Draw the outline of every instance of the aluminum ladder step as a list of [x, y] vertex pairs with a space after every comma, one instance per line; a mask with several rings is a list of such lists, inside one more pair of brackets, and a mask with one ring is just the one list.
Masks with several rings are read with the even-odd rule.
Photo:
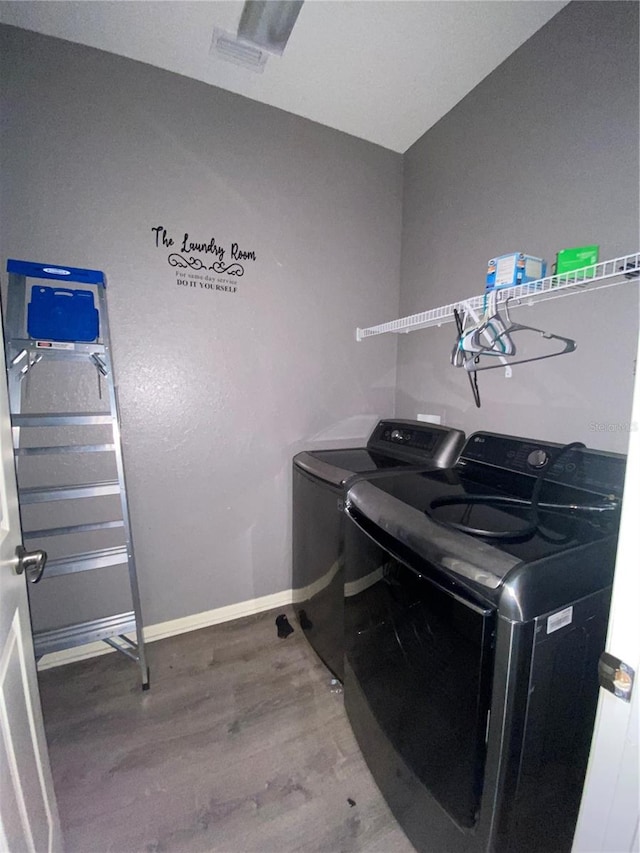
[[80, 533], [84, 533], [98, 530], [124, 527], [124, 519], [115, 520], [83, 524], [66, 526], [53, 528], [46, 528], [35, 530], [23, 530], [23, 538], [33, 539], [40, 538], [53, 537]]
[[83, 484], [52, 487], [33, 487], [19, 490], [20, 505], [25, 505], [62, 500], [91, 498], [108, 495], [115, 495], [120, 493], [120, 483], [116, 480]]
[[11, 338], [11, 347], [18, 353], [12, 360], [14, 364], [18, 363], [23, 352], [35, 352], [46, 357], [52, 356], [58, 358], [91, 358], [94, 354], [101, 355], [105, 353], [105, 345], [97, 342], [64, 342], [48, 339], [37, 340], [30, 338]]
[[58, 426], [112, 424], [114, 419], [110, 412], [82, 412], [80, 413], [48, 413], [26, 414], [12, 414], [11, 419], [13, 427], [35, 427]]
[[136, 630], [135, 612], [131, 611], [100, 619], [71, 625], [55, 629], [34, 632], [34, 649], [37, 657], [57, 651], [82, 645], [127, 633], [135, 634]]
[[116, 449], [114, 444], [105, 444], [83, 445], [61, 445], [45, 446], [19, 447], [14, 450], [16, 456], [34, 456], [101, 452], [112, 452]]
[[47, 560], [43, 580], [63, 575], [82, 572], [119, 565], [126, 565], [128, 561], [128, 554], [126, 546], [113, 547]]

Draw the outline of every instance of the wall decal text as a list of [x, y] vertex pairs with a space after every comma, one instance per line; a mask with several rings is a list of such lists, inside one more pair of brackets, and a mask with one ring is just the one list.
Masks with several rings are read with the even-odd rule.
[[[228, 249], [216, 241], [215, 236], [203, 241], [192, 237], [188, 232], [184, 232], [182, 239], [175, 239], [162, 224], [151, 228], [155, 247], [162, 250], [171, 249], [166, 258], [168, 265], [176, 269], [176, 282], [179, 286], [223, 292], [237, 293], [237, 280], [245, 274], [246, 262], [255, 262], [257, 258], [255, 250], [242, 247], [236, 242], [232, 242]], [[210, 272], [222, 277], [218, 278], [208, 275], [196, 275], [201, 271]]]

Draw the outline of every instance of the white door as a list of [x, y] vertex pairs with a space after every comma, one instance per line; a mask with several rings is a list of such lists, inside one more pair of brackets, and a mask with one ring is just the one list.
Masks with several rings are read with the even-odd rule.
[[640, 634], [640, 344], [639, 339], [623, 505], [610, 619], [606, 650], [635, 670], [635, 680], [629, 704], [601, 688], [589, 764], [573, 848], [574, 853], [600, 852], [609, 853], [627, 853], [640, 850], [639, 828], [640, 797], [639, 772]]
[[20, 526], [4, 357], [4, 338], [0, 350], [0, 851], [14, 853], [42, 853], [62, 850], [61, 835], [42, 718], [31, 632], [25, 573], [17, 573], [16, 547], [22, 544]]

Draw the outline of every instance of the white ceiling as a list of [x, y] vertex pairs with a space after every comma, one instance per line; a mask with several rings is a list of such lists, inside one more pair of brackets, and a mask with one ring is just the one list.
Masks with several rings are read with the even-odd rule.
[[399, 152], [403, 152], [517, 48], [566, 4], [566, 0], [335, 0], [305, 0], [283, 57], [270, 57], [262, 75], [209, 54], [214, 26], [235, 33], [243, 3], [176, 0], [145, 2], [138, 0], [0, 0], [0, 21], [125, 56], [205, 82], [285, 110]]

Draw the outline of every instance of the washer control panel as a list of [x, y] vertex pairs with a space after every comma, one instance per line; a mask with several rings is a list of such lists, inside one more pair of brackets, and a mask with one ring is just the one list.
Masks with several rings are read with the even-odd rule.
[[623, 455], [584, 448], [576, 448], [565, 453], [555, 461], [563, 445], [544, 442], [539, 442], [491, 433], [476, 433], [469, 437], [461, 454], [461, 462], [476, 462], [513, 472], [536, 476], [545, 470], [545, 478], [550, 481], [603, 494], [621, 495], [627, 458]]

